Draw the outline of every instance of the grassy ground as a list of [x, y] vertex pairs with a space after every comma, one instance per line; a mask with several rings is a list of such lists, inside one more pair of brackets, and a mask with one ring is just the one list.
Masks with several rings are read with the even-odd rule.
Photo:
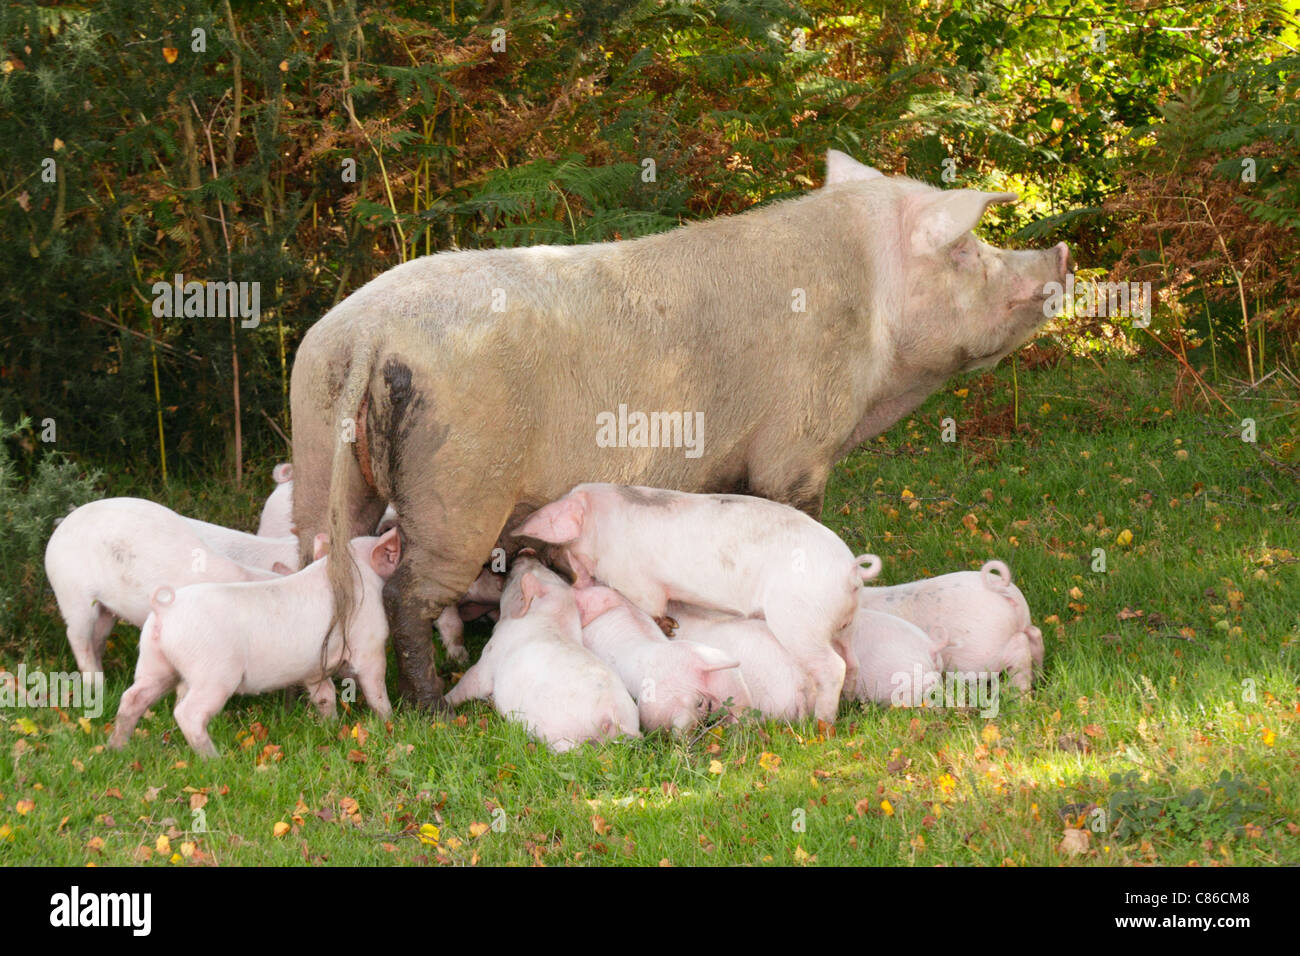
[[[961, 381], [835, 470], [824, 518], [857, 551], [870, 548], [885, 556], [884, 584], [971, 567], [994, 555], [1009, 562], [1047, 638], [1046, 672], [1029, 699], [1002, 698], [996, 718], [956, 709], [895, 710], [846, 703], [835, 725], [762, 722], [551, 756], [482, 705], [436, 721], [403, 709], [386, 725], [359, 706], [335, 725], [319, 724], [302, 701], [273, 696], [234, 699], [211, 728], [225, 758], [205, 764], [189, 753], [166, 704], [153, 709], [125, 753], [104, 749], [111, 718], [134, 664], [135, 630], [119, 624], [109, 652], [107, 708], [96, 720], [57, 710], [0, 710], [0, 863], [179, 865], [333, 863], [861, 864], [1300, 863], [1300, 566], [1300, 482], [1260, 454], [1291, 457], [1284, 406], [1233, 398], [1236, 417], [1171, 411], [1163, 372], [1140, 363], [1071, 361], [1019, 373], [1019, 430], [1014, 425], [1010, 370]], [[164, 499], [189, 513], [251, 529], [257, 501], [216, 486], [178, 489]], [[24, 658], [3, 659], [5, 667], [72, 668], [51, 595]], [[1240, 440], [1240, 417], [1258, 420], [1258, 444]], [[954, 418], [957, 442], [939, 440], [943, 418]], [[468, 634], [472, 656], [487, 638], [481, 626]], [[1094, 571], [1097, 548], [1105, 550], [1106, 572]]]

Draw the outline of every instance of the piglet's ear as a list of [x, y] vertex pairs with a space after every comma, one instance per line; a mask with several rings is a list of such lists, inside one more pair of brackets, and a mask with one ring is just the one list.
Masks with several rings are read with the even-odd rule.
[[544, 589], [537, 577], [532, 572], [527, 572], [522, 576], [520, 584], [523, 596], [523, 605], [519, 613], [519, 618], [526, 615], [534, 598], [544, 593]]
[[330, 550], [329, 535], [323, 532], [317, 534], [313, 541], [313, 560], [318, 560], [328, 554]]
[[380, 537], [372, 549], [370, 556], [370, 562], [372, 567], [381, 578], [389, 578], [396, 570], [401, 560], [401, 546], [399, 533], [396, 528], [392, 528]]
[[566, 496], [539, 509], [514, 530], [513, 535], [519, 537], [530, 537], [553, 545], [566, 545], [578, 539], [581, 534], [587, 506], [587, 498], [584, 493], [578, 492]]
[[704, 673], [737, 668], [741, 663], [719, 649], [709, 646], [703, 646], [697, 649], [701, 659]]

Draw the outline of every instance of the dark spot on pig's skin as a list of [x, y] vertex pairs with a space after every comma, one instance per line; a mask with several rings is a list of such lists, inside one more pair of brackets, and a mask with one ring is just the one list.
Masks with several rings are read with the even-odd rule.
[[671, 493], [655, 489], [643, 489], [636, 486], [615, 486], [617, 493], [630, 503], [647, 506], [664, 508], [673, 506], [675, 496]]
[[[383, 480], [390, 503], [399, 514], [415, 514], [418, 509], [429, 507], [436, 502], [409, 500], [402, 476], [403, 467], [408, 464], [413, 468], [429, 468], [430, 460], [445, 443], [450, 430], [450, 425], [438, 425], [426, 408], [423, 393], [414, 386], [411, 368], [397, 358], [390, 358], [384, 364], [382, 372], [385, 394], [382, 401], [371, 403], [366, 423], [367, 434], [371, 436], [372, 460], [381, 453], [386, 464]], [[419, 429], [429, 434], [418, 446], [412, 441]], [[406, 461], [413, 448], [420, 461]]]

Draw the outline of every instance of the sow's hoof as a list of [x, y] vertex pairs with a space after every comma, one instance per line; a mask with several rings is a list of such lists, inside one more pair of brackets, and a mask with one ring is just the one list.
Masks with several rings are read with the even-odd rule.
[[666, 615], [654, 618], [655, 622], [660, 628], [664, 635], [671, 638], [678, 627], [678, 622], [673, 618]]
[[450, 714], [454, 709], [447, 703], [444, 696], [445, 684], [441, 678], [435, 676], [428, 680], [409, 681], [404, 678], [399, 681], [398, 696], [404, 702], [429, 713]]

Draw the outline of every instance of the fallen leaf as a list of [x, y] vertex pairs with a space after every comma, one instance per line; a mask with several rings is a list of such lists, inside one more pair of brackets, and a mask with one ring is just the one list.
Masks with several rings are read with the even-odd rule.
[[1091, 834], [1087, 830], [1070, 827], [1064, 830], [1062, 839], [1056, 849], [1058, 853], [1072, 857], [1086, 853], [1089, 849]]
[[273, 826], [273, 836], [277, 838], [282, 837], [289, 832], [291, 828], [289, 823], [282, 821], [278, 821]]
[[175, 63], [178, 57], [179, 51], [177, 48], [169, 47], [163, 47], [162, 50], [163, 57], [166, 63], [171, 64]]

